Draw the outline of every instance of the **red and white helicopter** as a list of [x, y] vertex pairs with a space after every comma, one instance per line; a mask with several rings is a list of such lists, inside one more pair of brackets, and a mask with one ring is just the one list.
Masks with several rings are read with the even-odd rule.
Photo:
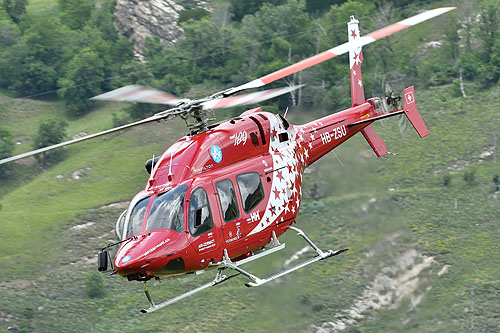
[[[198, 100], [184, 100], [157, 90], [136, 85], [128, 86], [94, 97], [97, 100], [111, 100], [176, 105], [170, 109], [133, 123], [2, 160], [0, 164], [74, 143], [146, 123], [179, 117], [195, 119], [188, 124], [191, 133], [177, 141], [160, 156], [145, 162], [150, 175], [145, 188], [133, 198], [128, 209], [121, 214], [116, 225], [116, 232], [121, 241], [106, 246], [98, 254], [98, 271], [108, 271], [109, 248], [119, 246], [111, 271], [132, 280], [143, 281], [150, 306], [141, 312], [149, 313], [240, 274], [248, 278], [247, 287], [259, 286], [315, 262], [343, 253], [347, 249], [323, 251], [310, 240], [303, 231], [293, 226], [300, 207], [302, 178], [305, 168], [360, 131], [378, 157], [387, 154], [384, 142], [376, 134], [371, 124], [377, 120], [404, 113], [422, 138], [429, 133], [416, 107], [413, 87], [405, 88], [403, 95], [403, 108], [385, 112], [380, 98], [365, 99], [361, 71], [362, 47], [384, 37], [452, 10], [453, 6], [426, 11], [361, 37], [357, 21], [352, 15], [348, 24], [349, 41], [319, 54], [250, 82]], [[242, 90], [260, 87], [344, 53], [349, 53], [350, 63], [352, 107], [348, 109], [302, 125], [291, 125], [284, 117], [263, 111], [259, 108], [248, 110], [236, 118], [210, 125], [207, 110], [255, 103], [290, 92], [299, 87], [289, 87], [231, 97]], [[241, 268], [244, 264], [285, 248], [277, 238], [289, 229], [296, 231], [317, 253], [315, 257], [267, 278], [260, 278]], [[217, 270], [213, 281], [159, 304], [154, 304], [147, 287], [149, 281], [179, 277], [206, 270]], [[224, 275], [228, 271], [234, 271], [233, 275]]]

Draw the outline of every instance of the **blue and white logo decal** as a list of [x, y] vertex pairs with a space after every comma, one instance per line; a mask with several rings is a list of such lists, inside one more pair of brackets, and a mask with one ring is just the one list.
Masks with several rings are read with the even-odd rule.
[[124, 257], [123, 258], [121, 261], [123, 263], [125, 263], [129, 261], [131, 257], [132, 256], [128, 255]]
[[210, 151], [212, 157], [214, 161], [214, 162], [219, 163], [222, 161], [222, 151], [220, 147], [216, 145], [212, 145], [214, 146], [211, 146]]

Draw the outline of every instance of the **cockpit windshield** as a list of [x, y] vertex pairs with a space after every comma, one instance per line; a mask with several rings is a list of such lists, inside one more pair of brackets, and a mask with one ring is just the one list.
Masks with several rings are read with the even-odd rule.
[[141, 229], [145, 214], [151, 197], [146, 197], [138, 202], [135, 206], [132, 211], [128, 222], [128, 226], [126, 236], [127, 237], [134, 234], [139, 232]]
[[184, 200], [188, 187], [187, 185], [181, 185], [155, 197], [151, 207], [146, 226], [146, 230], [161, 229], [169, 229], [181, 233], [184, 229]]

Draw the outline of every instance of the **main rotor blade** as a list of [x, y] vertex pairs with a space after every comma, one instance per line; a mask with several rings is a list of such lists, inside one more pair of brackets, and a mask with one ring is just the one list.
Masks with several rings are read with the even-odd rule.
[[202, 103], [204, 110], [213, 109], [226, 108], [244, 105], [252, 104], [266, 100], [291, 92], [304, 86], [305, 85], [299, 85], [295, 86], [291, 86], [273, 89], [246, 94], [230, 97], [220, 99], [216, 99], [212, 100]]
[[377, 40], [388, 36], [394, 33], [425, 21], [448, 12], [455, 9], [457, 7], [443, 7], [427, 11], [421, 13], [393, 24], [361, 37], [351, 42], [347, 42], [306, 59], [252, 81], [228, 90], [227, 93], [232, 94], [242, 90], [260, 87], [292, 74], [348, 52], [351, 49], [355, 49], [371, 43]]
[[177, 109], [173, 109], [168, 111], [162, 112], [145, 119], [132, 123], [121, 126], [79, 138], [67, 141], [25, 153], [14, 156], [0, 160], [0, 165], [27, 157], [45, 152], [65, 146], [90, 139], [108, 134], [129, 128], [147, 123], [153, 122], [158, 120], [165, 119], [171, 116], [175, 116]]
[[140, 85], [128, 85], [91, 98], [91, 100], [104, 100], [124, 102], [131, 102], [150, 103], [157, 104], [176, 105], [184, 100], [160, 90]]

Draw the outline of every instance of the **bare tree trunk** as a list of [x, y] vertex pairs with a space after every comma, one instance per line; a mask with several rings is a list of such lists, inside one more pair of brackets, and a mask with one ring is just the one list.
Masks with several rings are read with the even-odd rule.
[[317, 32], [316, 39], [316, 54], [320, 53], [319, 52], [321, 40], [321, 36], [324, 35], [326, 35], [326, 31], [318, 21], [313, 19]]
[[462, 70], [463, 69], [459, 68], [459, 76], [460, 88], [463, 98], [466, 98], [467, 96], [465, 92], [463, 80]]
[[[292, 107], [297, 105], [296, 98], [296, 92], [294, 91], [293, 91], [290, 92], [292, 101]], [[292, 82], [290, 84], [291, 87], [295, 86], [295, 84], [296, 74], [298, 73], [294, 73], [293, 76]]]
[[[302, 88], [299, 88], [298, 95], [298, 105], [301, 105], [302, 103]], [[302, 72], [303, 71], [299, 72], [299, 85], [302, 85]]]
[[496, 163], [497, 159], [497, 152], [496, 154], [497, 146], [497, 137], [495, 133], [493, 135], [493, 151], [494, 163]]

